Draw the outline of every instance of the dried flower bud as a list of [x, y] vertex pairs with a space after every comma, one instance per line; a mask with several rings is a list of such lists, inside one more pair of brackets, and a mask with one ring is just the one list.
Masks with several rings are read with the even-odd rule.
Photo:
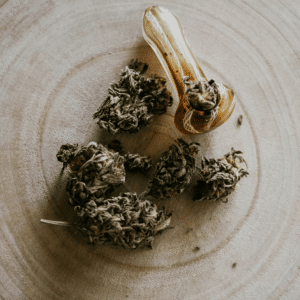
[[189, 144], [181, 139], [177, 139], [177, 145], [172, 145], [168, 151], [164, 152], [161, 156], [159, 161], [156, 167], [155, 173], [152, 180], [149, 185], [150, 192], [149, 190], [148, 194], [157, 198], [169, 198], [177, 195], [183, 192], [184, 190], [190, 182], [196, 166], [196, 156], [199, 151], [199, 143], [193, 143]]
[[75, 145], [69, 144], [64, 144], [66, 145], [62, 145], [56, 156], [58, 161], [63, 163], [63, 168], [64, 168], [74, 160], [74, 158], [78, 149], [78, 144], [73, 144]]
[[222, 200], [223, 202], [227, 202], [227, 196], [234, 191], [239, 180], [243, 177], [249, 174], [247, 170], [243, 168], [242, 163], [247, 167], [246, 162], [241, 155], [243, 153], [240, 151], [235, 151], [233, 147], [230, 152], [220, 159], [208, 159], [202, 156], [201, 167], [199, 168], [200, 174], [200, 179], [194, 189], [193, 201], [213, 201]]
[[162, 114], [166, 113], [167, 106], [171, 106], [173, 100], [169, 91], [165, 88], [166, 80], [158, 77], [147, 78], [136, 71], [126, 66], [124, 71], [121, 74], [120, 79], [118, 82], [111, 84], [110, 88], [108, 89], [109, 95], [100, 107], [93, 117], [98, 119], [99, 126], [112, 134], [124, 132], [135, 133], [139, 131], [143, 127], [149, 124], [153, 116], [157, 114]]
[[116, 244], [133, 250], [139, 247], [152, 247], [153, 240], [155, 235], [163, 231], [169, 227], [170, 219], [170, 215], [167, 215], [164, 210], [158, 211], [156, 205], [148, 200], [144, 200], [144, 195], [138, 197], [136, 193], [123, 193], [122, 195], [108, 199], [103, 198], [90, 200], [84, 207], [76, 206], [75, 211], [80, 220], [75, 224], [85, 237], [87, 237], [89, 242], [94, 244], [101, 243], [101, 244], [110, 243]]
[[141, 73], [139, 74], [144, 74], [147, 70], [148, 69], [148, 65], [145, 63], [139, 62], [138, 59], [132, 59], [129, 65], [128, 66], [129, 69], [134, 69], [135, 71]]
[[150, 157], [142, 156], [138, 154], [132, 154], [128, 152], [127, 153], [124, 151], [120, 141], [119, 141], [115, 139], [108, 146], [108, 148], [113, 150], [114, 151], [120, 153], [123, 157], [124, 155], [124, 165], [126, 169], [126, 170], [133, 171], [145, 171], [151, 168], [152, 164], [152, 161]]
[[89, 200], [91, 196], [100, 197], [107, 197], [114, 189], [114, 187], [124, 184], [125, 180], [124, 157], [120, 156], [119, 153], [114, 153], [107, 150], [103, 145], [92, 142], [85, 147], [80, 147], [68, 162], [69, 164], [71, 179], [67, 186], [67, 190], [70, 195], [69, 203], [72, 205], [83, 205]]
[[187, 99], [190, 104], [195, 110], [202, 111], [208, 111], [216, 108], [220, 101], [220, 97], [218, 89], [218, 85], [212, 80], [208, 81], [202, 80], [196, 83], [192, 81], [187, 81], [188, 77], [183, 77], [183, 81], [186, 87], [186, 91]]
[[141, 156], [138, 154], [132, 154], [128, 153], [124, 155], [125, 161], [124, 165], [127, 170], [134, 171], [145, 171], [151, 168], [152, 165], [152, 161], [150, 157], [142, 156]]

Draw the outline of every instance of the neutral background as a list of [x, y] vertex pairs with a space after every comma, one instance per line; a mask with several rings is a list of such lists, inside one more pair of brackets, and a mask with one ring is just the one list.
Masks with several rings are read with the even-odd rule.
[[[300, 299], [300, 287], [299, 124], [300, 100], [300, 5], [295, 0], [252, 1], [146, 1], [48, 0], [0, 0], [0, 131], [0, 299], [6, 299], [198, 299]], [[166, 115], [155, 118], [150, 126], [135, 135], [118, 135], [126, 150], [152, 156], [155, 161], [178, 137], [202, 143], [200, 155], [217, 158], [230, 151], [231, 147], [242, 150], [249, 165], [250, 174], [230, 197], [228, 203], [192, 203], [189, 190], [174, 199], [155, 202], [173, 211], [172, 224], [175, 228], [155, 238], [153, 249], [125, 250], [116, 246], [90, 246], [73, 230], [40, 223], [40, 219], [68, 221], [74, 218], [65, 189], [67, 174], [63, 172], [55, 156], [61, 144], [68, 143], [108, 142], [114, 138], [100, 130], [92, 116], [106, 96], [109, 84], [117, 79], [120, 72], [135, 56], [150, 65], [148, 74], [164, 75], [164, 71], [142, 35], [142, 18], [145, 8], [155, 5], [164, 6], [179, 17], [190, 46], [207, 77], [226, 84], [234, 90], [237, 102], [234, 113], [225, 124], [211, 133], [189, 137], [177, 132], [172, 121], [178, 100], [173, 89], [175, 103]], [[145, 175], [128, 174], [124, 187], [116, 192], [127, 190], [143, 192], [154, 170]], [[241, 126], [237, 127], [237, 117], [242, 114], [244, 118]]]

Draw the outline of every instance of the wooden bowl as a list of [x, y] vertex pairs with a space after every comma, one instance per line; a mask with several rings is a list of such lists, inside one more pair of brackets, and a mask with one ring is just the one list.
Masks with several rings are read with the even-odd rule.
[[[149, 64], [148, 74], [167, 76], [158, 58], [143, 37], [142, 28], [144, 11], [149, 7], [158, 3], [146, 1], [129, 1], [75, 0], [71, 1], [21, 0], [0, 1], [0, 126], [1, 130], [0, 175], [1, 188], [0, 199], [0, 298], [5, 300], [112, 299], [160, 300], [189, 299], [300, 299], [299, 251], [300, 247], [299, 164], [300, 150], [299, 57], [300, 41], [299, 37], [300, 15], [298, 1], [165, 1], [159, 3], [179, 18], [195, 58], [207, 76], [232, 88], [236, 98], [236, 105], [230, 118], [216, 130], [202, 134], [188, 135], [179, 131], [173, 121], [180, 101], [171, 83], [167, 82], [175, 101], [165, 115], [155, 117], [150, 125], [134, 135], [122, 134], [113, 137], [100, 130], [92, 116], [106, 96], [109, 83], [118, 80], [120, 71], [135, 57]], [[229, 198], [228, 203], [193, 203], [189, 197], [189, 190], [173, 199], [155, 202], [173, 212], [171, 224], [174, 228], [155, 238], [153, 250], [143, 249], [132, 251], [109, 245], [93, 247], [85, 242], [79, 234], [69, 228], [39, 223], [41, 219], [68, 221], [75, 219], [65, 189], [68, 176], [55, 156], [60, 146], [65, 143], [86, 144], [91, 141], [107, 143], [116, 137], [122, 142], [126, 150], [152, 156], [155, 161], [179, 136], [188, 142], [199, 142], [201, 146], [199, 157], [220, 158], [233, 147], [244, 152], [250, 175], [241, 181], [237, 190]], [[146, 174], [128, 174], [123, 190], [142, 192], [148, 184], [153, 170]], [[237, 126], [239, 115], [243, 115], [242, 125]]]

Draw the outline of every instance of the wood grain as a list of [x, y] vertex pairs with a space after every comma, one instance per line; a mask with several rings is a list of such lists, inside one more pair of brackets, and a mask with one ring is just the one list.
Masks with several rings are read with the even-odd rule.
[[[300, 29], [300, 6], [293, 0], [265, 2], [261, 1], [165, 1], [156, 2], [140, 1], [105, 1], [9, 0], [0, 2], [0, 123], [1, 129], [0, 180], [1, 184], [0, 203], [0, 298], [6, 299], [188, 299], [300, 299], [300, 263], [299, 148], [300, 128], [299, 123]], [[191, 136], [184, 135], [175, 128], [174, 117], [179, 99], [174, 96], [174, 103], [166, 115], [155, 117], [151, 125], [135, 135], [118, 135], [126, 150], [152, 156], [155, 160], [178, 138], [202, 143], [200, 155], [217, 158], [230, 151], [231, 147], [242, 150], [249, 165], [249, 178], [241, 180], [239, 187], [226, 203], [191, 203], [189, 190], [174, 199], [155, 202], [173, 211], [172, 224], [175, 228], [155, 238], [154, 250], [140, 249], [136, 251], [124, 250], [116, 246], [89, 246], [73, 229], [39, 223], [41, 218], [67, 222], [74, 218], [65, 189], [67, 178], [55, 156], [62, 143], [75, 143], [84, 144], [93, 140], [106, 144], [114, 138], [99, 129], [92, 116], [106, 96], [109, 83], [117, 80], [120, 71], [136, 56], [150, 65], [147, 73], [165, 76], [164, 70], [155, 54], [145, 41], [142, 34], [142, 17], [146, 8], [155, 5], [164, 6], [179, 18], [190, 47], [207, 77], [232, 87], [236, 97], [236, 106], [232, 115], [224, 125], [209, 133]], [[154, 170], [145, 175], [128, 175], [123, 190], [143, 192]], [[243, 114], [243, 124], [237, 127], [237, 118]]]

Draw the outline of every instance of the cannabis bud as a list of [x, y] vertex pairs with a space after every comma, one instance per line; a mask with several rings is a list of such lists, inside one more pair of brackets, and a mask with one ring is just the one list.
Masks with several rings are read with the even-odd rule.
[[[227, 196], [234, 191], [239, 180], [243, 177], [249, 175], [247, 168], [247, 164], [241, 155], [243, 153], [240, 151], [235, 151], [233, 147], [230, 152], [226, 154], [223, 158], [219, 159], [208, 159], [202, 156], [201, 166], [198, 170], [200, 171], [200, 178], [197, 183], [194, 189], [193, 201], [213, 201], [222, 200], [223, 202], [227, 202]], [[246, 169], [242, 167], [245, 165]]]
[[119, 141], [115, 139], [108, 146], [108, 148], [113, 150], [114, 151], [120, 153], [123, 157], [124, 155], [124, 165], [127, 171], [145, 171], [151, 168], [152, 164], [152, 160], [150, 157], [142, 156], [138, 154], [134, 154], [127, 152], [124, 151], [122, 146], [120, 142]]
[[186, 87], [186, 91], [187, 99], [190, 104], [195, 110], [202, 111], [208, 111], [214, 109], [218, 105], [220, 101], [220, 97], [217, 84], [212, 80], [208, 81], [202, 80], [196, 83], [192, 81], [187, 81], [188, 77], [183, 77], [183, 81]]
[[72, 145], [68, 144], [61, 147], [57, 155], [58, 160], [62, 161], [69, 166], [71, 178], [67, 185], [67, 190], [70, 196], [69, 203], [72, 205], [84, 205], [89, 200], [91, 196], [100, 197], [108, 196], [114, 189], [114, 187], [121, 185], [125, 182], [124, 158], [118, 153], [113, 153], [106, 149], [103, 145], [92, 142], [85, 147], [75, 147], [78, 145]]
[[158, 211], [156, 205], [148, 200], [144, 200], [144, 195], [137, 196], [137, 193], [123, 193], [122, 195], [108, 199], [100, 198], [93, 198], [89, 200], [84, 207], [76, 206], [75, 211], [79, 219], [75, 224], [85, 237], [87, 237], [90, 243], [94, 244], [101, 243], [101, 244], [110, 243], [116, 244], [133, 250], [139, 247], [152, 247], [154, 236], [168, 228], [170, 223], [170, 215], [167, 215], [164, 210]]
[[[93, 115], [94, 119], [98, 119], [99, 126], [112, 134], [122, 133], [123, 132], [136, 133], [143, 127], [147, 126], [154, 115], [160, 115], [166, 113], [167, 107], [172, 105], [173, 99], [170, 92], [165, 88], [166, 80], [159, 77], [153, 77], [147, 78], [139, 73], [140, 72], [126, 66], [124, 71], [121, 73], [120, 80], [117, 82], [112, 84], [108, 90], [109, 95], [100, 107], [97, 112]], [[135, 68], [138, 64], [136, 61], [130, 65]]]
[[145, 171], [151, 168], [152, 164], [152, 161], [150, 157], [142, 156], [138, 155], [140, 154], [134, 154], [128, 153], [124, 155], [125, 161], [124, 165], [127, 170], [132, 171]]
[[157, 198], [169, 198], [177, 195], [183, 192], [184, 190], [190, 182], [196, 166], [196, 157], [199, 151], [200, 143], [194, 143], [188, 144], [182, 139], [177, 139], [177, 145], [173, 144], [167, 151], [162, 154], [156, 167], [155, 173], [152, 180], [149, 185], [150, 192], [149, 190], [148, 194]]
[[145, 63], [138, 61], [137, 57], [136, 59], [132, 59], [129, 65], [128, 66], [129, 69], [134, 69], [135, 71], [141, 73], [139, 74], [144, 74], [147, 70], [148, 69], [148, 65]]
[[63, 170], [72, 160], [73, 162], [75, 155], [76, 157], [76, 152], [78, 148], [78, 144], [70, 145], [72, 144], [65, 144], [67, 145], [62, 145], [56, 156], [58, 161], [63, 163]]

